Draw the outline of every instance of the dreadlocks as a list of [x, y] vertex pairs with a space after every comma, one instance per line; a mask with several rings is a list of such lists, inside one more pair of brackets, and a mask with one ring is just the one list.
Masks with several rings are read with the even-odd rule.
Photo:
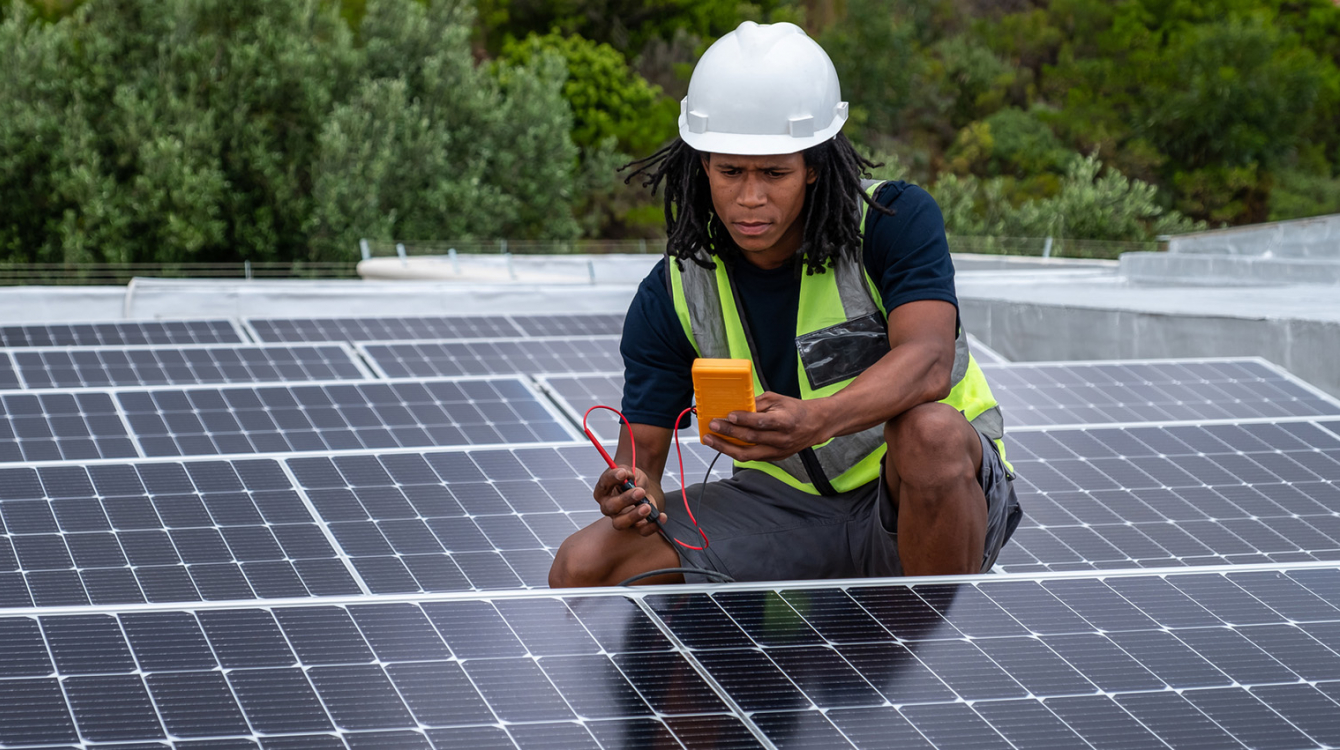
[[[851, 252], [859, 248], [862, 237], [860, 223], [860, 200], [885, 215], [893, 215], [893, 211], [873, 201], [860, 187], [860, 181], [869, 168], [880, 166], [859, 155], [845, 136], [839, 133], [836, 137], [805, 150], [803, 154], [806, 166], [815, 170], [818, 178], [805, 189], [803, 242], [797, 252], [797, 273], [803, 263], [808, 274], [823, 273], [842, 252]], [[714, 255], [730, 265], [739, 251], [723, 223], [713, 210], [708, 179], [701, 162], [702, 154], [677, 137], [672, 143], [646, 158], [623, 166], [621, 170], [633, 168], [625, 183], [641, 175], [643, 187], [649, 187], [653, 194], [664, 184], [664, 207], [668, 239], [668, 254], [680, 264], [687, 260], [709, 269], [715, 268]]]

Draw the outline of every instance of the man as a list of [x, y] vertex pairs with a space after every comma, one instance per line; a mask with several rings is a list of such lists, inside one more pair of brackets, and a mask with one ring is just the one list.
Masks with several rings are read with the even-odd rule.
[[[643, 281], [628, 311], [621, 347], [626, 366], [623, 408], [636, 443], [637, 466], [630, 466], [629, 432], [623, 431], [613, 468], [600, 477], [593, 492], [605, 517], [574, 534], [562, 544], [549, 575], [553, 587], [612, 585], [638, 575], [670, 568], [708, 569], [742, 580], [763, 580], [975, 573], [988, 570], [1022, 516], [1002, 452], [1003, 420], [986, 380], [969, 354], [958, 318], [952, 267], [940, 212], [927, 192], [901, 182], [863, 186], [860, 178], [870, 166], [839, 132], [847, 116], [834, 67], [822, 49], [794, 25], [745, 23], [710, 47], [697, 66], [681, 108], [679, 140], [635, 166], [649, 187], [665, 189], [668, 255]], [[749, 358], [754, 362], [757, 411], [712, 421], [710, 429], [753, 445], [743, 447], [710, 437], [708, 445], [735, 460], [734, 477], [688, 489], [693, 515], [709, 543], [704, 545], [677, 492], [668, 503], [660, 484], [679, 414], [692, 400], [691, 365], [698, 356]], [[643, 497], [652, 499], [668, 534], [659, 535]], [[643, 578], [644, 583], [683, 582], [681, 572]]]

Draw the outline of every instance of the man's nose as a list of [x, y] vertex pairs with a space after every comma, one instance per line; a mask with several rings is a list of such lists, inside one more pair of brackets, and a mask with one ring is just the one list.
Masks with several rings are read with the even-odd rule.
[[767, 195], [762, 181], [758, 176], [746, 175], [740, 190], [737, 200], [742, 207], [751, 208], [761, 207], [767, 203]]

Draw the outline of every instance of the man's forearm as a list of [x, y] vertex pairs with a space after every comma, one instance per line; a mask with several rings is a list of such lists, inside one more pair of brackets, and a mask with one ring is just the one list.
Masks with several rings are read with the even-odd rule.
[[953, 363], [943, 361], [942, 347], [935, 347], [919, 341], [911, 341], [896, 347], [835, 395], [820, 400], [824, 423], [828, 425], [832, 437], [856, 433], [884, 423], [920, 404], [937, 401], [947, 397], [952, 385], [949, 381]]

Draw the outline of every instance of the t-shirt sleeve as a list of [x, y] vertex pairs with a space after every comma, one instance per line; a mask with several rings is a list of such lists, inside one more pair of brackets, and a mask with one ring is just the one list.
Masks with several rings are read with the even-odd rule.
[[879, 288], [886, 311], [890, 312], [900, 305], [919, 300], [943, 300], [957, 306], [953, 265], [951, 260], [941, 211], [932, 196], [920, 187], [896, 181], [882, 188], [876, 193], [876, 201], [896, 211], [894, 216], [887, 216], [873, 209], [868, 209], [864, 247], [865, 267]]
[[661, 260], [641, 283], [625, 318], [620, 350], [625, 366], [625, 382], [622, 405], [623, 414], [630, 422], [668, 428], [675, 427], [675, 419], [681, 411], [691, 405], [693, 392], [691, 370], [696, 354], [677, 317], [666, 282], [666, 260]]

